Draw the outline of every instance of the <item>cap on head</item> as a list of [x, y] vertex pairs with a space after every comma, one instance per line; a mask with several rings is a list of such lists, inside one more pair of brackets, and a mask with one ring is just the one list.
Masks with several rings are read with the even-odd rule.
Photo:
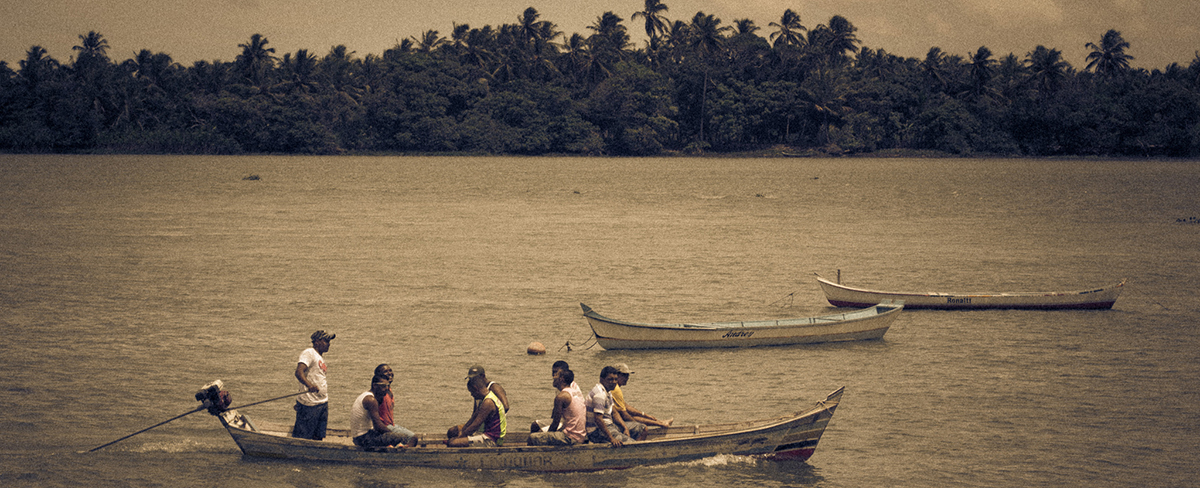
[[479, 365], [474, 365], [469, 368], [467, 376], [468, 379], [477, 376], [486, 376], [485, 370], [483, 366]]
[[630, 374], [634, 372], [629, 368], [627, 364], [623, 363], [619, 363], [612, 366], [617, 370], [618, 373], [623, 374]]
[[336, 336], [336, 334], [329, 333], [323, 330], [318, 330], [312, 334], [311, 339], [314, 343], [315, 342], [322, 340], [328, 341], [333, 340]]

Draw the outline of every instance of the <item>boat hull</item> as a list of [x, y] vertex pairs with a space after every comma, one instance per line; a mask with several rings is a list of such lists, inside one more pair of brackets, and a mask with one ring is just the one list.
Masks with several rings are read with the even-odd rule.
[[814, 317], [771, 320], [693, 324], [648, 324], [618, 320], [604, 317], [585, 305], [580, 305], [599, 345], [608, 350], [631, 349], [717, 348], [771, 346], [878, 339], [883, 337], [892, 322], [905, 305], [888, 301], [850, 312]]
[[1106, 287], [1088, 290], [1065, 292], [964, 293], [914, 293], [892, 292], [854, 288], [832, 282], [819, 277], [818, 281], [829, 303], [836, 307], [860, 307], [864, 304], [877, 303], [882, 300], [902, 300], [907, 309], [977, 310], [982, 309], [1027, 309], [1042, 310], [1065, 309], [1110, 309], [1118, 298], [1125, 282]]
[[522, 445], [507, 442], [505, 446], [490, 448], [448, 448], [438, 443], [434, 447], [386, 448], [370, 451], [355, 446], [343, 437], [333, 436], [322, 441], [291, 438], [284, 432], [266, 432], [257, 430], [245, 416], [235, 409], [217, 415], [244, 454], [251, 457], [393, 466], [415, 466], [435, 468], [536, 471], [544, 472], [622, 469], [643, 465], [695, 460], [720, 454], [759, 456], [772, 459], [805, 460], [812, 455], [840, 400], [844, 388], [839, 388], [809, 410], [795, 416], [733, 424], [702, 426], [675, 426], [665, 429], [655, 429], [647, 441], [629, 443], [617, 449], [607, 444], [586, 444], [568, 447], [525, 446], [521, 434], [509, 434]]

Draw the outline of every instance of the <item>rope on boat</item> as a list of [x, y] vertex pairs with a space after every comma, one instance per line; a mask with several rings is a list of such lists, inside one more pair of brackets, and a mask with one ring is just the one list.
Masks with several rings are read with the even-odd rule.
[[796, 292], [794, 291], [787, 294], [775, 301], [767, 305], [773, 306], [781, 302], [786, 299], [788, 304], [784, 305], [780, 305], [780, 308], [789, 308], [793, 305], [794, 297]]
[[309, 392], [305, 391], [300, 391], [302, 392], [298, 392], [282, 396], [270, 399], [247, 404], [234, 407], [229, 407], [230, 410], [235, 409], [247, 408], [248, 407], [265, 403], [279, 400], [300, 395]]

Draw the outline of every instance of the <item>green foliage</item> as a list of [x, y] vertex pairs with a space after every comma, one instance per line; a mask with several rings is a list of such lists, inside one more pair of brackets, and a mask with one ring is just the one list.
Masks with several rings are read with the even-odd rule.
[[1076, 71], [1057, 49], [1040, 46], [1023, 55], [993, 53], [983, 45], [971, 53], [954, 54], [932, 47], [923, 59], [898, 57], [880, 49], [861, 48], [854, 24], [839, 15], [808, 29], [792, 9], [764, 29], [743, 18], [730, 23], [699, 11], [687, 21], [667, 21], [665, 3], [649, 0], [629, 21], [651, 38], [642, 48], [633, 47], [624, 17], [608, 11], [597, 17], [586, 33], [564, 34], [530, 7], [511, 24], [478, 28], [457, 24], [448, 38], [433, 30], [402, 41], [381, 55], [360, 55], [339, 44], [320, 57], [306, 49], [278, 55], [266, 37], [256, 33], [232, 49], [233, 62], [201, 61], [184, 68], [166, 54], [142, 50], [120, 63], [108, 57], [115, 50], [97, 31], [81, 35], [70, 64], [62, 64], [36, 45], [14, 67], [0, 60], [0, 151], [236, 154], [240, 153], [463, 152], [498, 154], [582, 154], [653, 155], [668, 152], [731, 151], [782, 144], [851, 153], [908, 150], [958, 154], [1200, 156], [1200, 55], [1187, 66], [1174, 65], [1152, 71], [1130, 69], [1133, 47], [1112, 29], [1090, 44], [1084, 71]]

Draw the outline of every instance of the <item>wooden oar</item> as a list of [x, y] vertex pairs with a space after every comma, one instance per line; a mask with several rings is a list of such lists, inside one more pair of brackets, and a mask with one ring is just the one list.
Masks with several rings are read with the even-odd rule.
[[205, 405], [190, 411], [179, 415], [167, 420], [146, 428], [107, 443], [96, 447], [86, 451], [78, 451], [78, 453], [93, 452], [123, 440], [147, 431], [172, 421], [205, 409]]

